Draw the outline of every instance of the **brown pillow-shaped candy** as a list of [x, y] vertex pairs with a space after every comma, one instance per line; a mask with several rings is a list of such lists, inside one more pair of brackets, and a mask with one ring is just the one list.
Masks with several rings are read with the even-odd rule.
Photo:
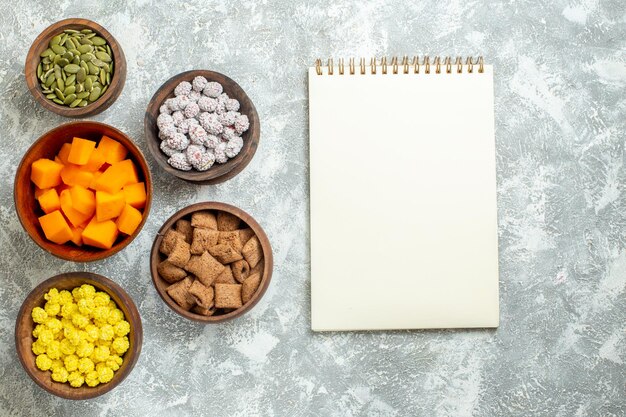
[[176, 266], [166, 260], [159, 263], [157, 267], [157, 271], [162, 278], [169, 283], [173, 283], [177, 282], [181, 280], [187, 276], [187, 272], [183, 269]]
[[234, 277], [230, 266], [225, 266], [225, 267], [222, 273], [217, 277], [216, 278], [214, 283], [221, 283], [236, 284], [237, 282]]
[[193, 307], [191, 311], [197, 314], [205, 316], [212, 316], [215, 312], [216, 311], [215, 307], [208, 308], [204, 308], [200, 306], [197, 305]]
[[241, 252], [243, 245], [241, 242], [240, 237], [238, 231], [231, 231], [223, 232], [222, 230], [219, 234], [218, 244], [226, 244], [230, 246], [238, 252]]
[[215, 284], [215, 308], [238, 308], [242, 306], [241, 291], [242, 286], [238, 284]]
[[195, 280], [189, 288], [189, 292], [194, 299], [196, 304], [199, 306], [207, 309], [212, 307], [214, 303], [214, 292], [213, 287], [207, 287], [200, 282], [199, 280]]
[[228, 264], [238, 260], [243, 259], [242, 255], [238, 252], [233, 249], [230, 245], [223, 244], [219, 244], [209, 249], [209, 253], [219, 261], [223, 264]]
[[165, 255], [169, 255], [174, 246], [175, 242], [178, 237], [182, 237], [184, 240], [184, 236], [175, 230], [173, 229], [168, 229], [165, 233], [161, 242], [159, 249], [159, 251]]
[[205, 229], [201, 228], [193, 228], [193, 238], [190, 251], [194, 255], [200, 255], [211, 247], [218, 244], [218, 238], [220, 233], [216, 230]]
[[167, 259], [170, 263], [178, 267], [182, 268], [186, 265], [190, 258], [190, 245], [181, 237], [177, 237], [176, 241]]
[[193, 255], [184, 267], [185, 270], [195, 275], [201, 282], [203, 284], [208, 287], [212, 285], [216, 277], [222, 273], [225, 267], [214, 258], [207, 252], [205, 252], [199, 256]]
[[191, 244], [193, 236], [193, 229], [190, 221], [183, 219], [179, 219], [175, 224], [175, 230], [182, 234], [184, 237], [186, 242], [190, 244]]
[[250, 269], [249, 276], [250, 276], [257, 273], [261, 275], [261, 279], [263, 277], [264, 267], [264, 258], [261, 258], [261, 259], [257, 264], [256, 266]]
[[242, 250], [242, 254], [248, 263], [251, 268], [254, 268], [259, 262], [263, 256], [262, 248], [261, 247], [260, 242], [256, 236], [254, 236], [245, 244]]
[[255, 235], [254, 231], [250, 228], [244, 228], [246, 229], [242, 229], [238, 230], [240, 240], [243, 246], [244, 244], [248, 242], [248, 240], [254, 236]]
[[252, 297], [255, 293], [259, 287], [261, 281], [261, 277], [258, 273], [250, 276], [242, 283], [242, 289], [241, 293], [242, 301], [245, 305]]
[[240, 219], [236, 216], [227, 212], [223, 211], [218, 211], [217, 216], [217, 226], [219, 231], [232, 231], [237, 230], [240, 223]]
[[191, 226], [198, 228], [217, 230], [217, 221], [216, 217], [213, 213], [209, 211], [204, 210], [202, 211], [194, 212], [191, 216]]
[[171, 298], [180, 306], [185, 310], [190, 310], [194, 306], [195, 302], [193, 298], [189, 292], [189, 289], [192, 284], [192, 279], [188, 277], [166, 288], [166, 291]]
[[243, 259], [232, 263], [231, 267], [233, 276], [239, 283], [243, 283], [249, 276], [250, 270], [248, 263]]

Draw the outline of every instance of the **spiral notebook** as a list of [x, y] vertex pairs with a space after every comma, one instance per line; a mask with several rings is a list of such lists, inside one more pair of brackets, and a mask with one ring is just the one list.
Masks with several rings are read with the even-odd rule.
[[311, 277], [312, 329], [316, 331], [497, 327], [499, 322], [498, 255], [493, 87], [493, 68], [479, 59], [422, 58], [400, 59], [329, 61], [326, 66], [319, 60], [309, 70], [311, 257]]

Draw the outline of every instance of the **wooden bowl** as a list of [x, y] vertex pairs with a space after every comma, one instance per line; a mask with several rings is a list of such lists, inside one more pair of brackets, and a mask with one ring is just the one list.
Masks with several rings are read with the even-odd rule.
[[[207, 70], [193, 70], [178, 74], [167, 81], [158, 89], [151, 99], [145, 114], [144, 123], [145, 136], [150, 152], [158, 164], [167, 172], [177, 177], [190, 182], [202, 184], [217, 184], [233, 178], [245, 168], [252, 159], [257, 149], [260, 138], [260, 122], [255, 106], [242, 88], [233, 80], [222, 74]], [[166, 99], [174, 97], [174, 89], [182, 81], [191, 81], [197, 76], [203, 76], [208, 80], [220, 83], [229, 97], [237, 99], [240, 103], [240, 108], [239, 112], [248, 116], [250, 125], [248, 130], [241, 135], [244, 141], [243, 147], [238, 155], [223, 164], [215, 164], [209, 170], [201, 172], [196, 170], [182, 171], [174, 168], [168, 164], [168, 158], [160, 149], [161, 141], [158, 137], [158, 128], [156, 122], [160, 107]]]
[[[102, 112], [111, 106], [120, 95], [125, 84], [127, 67], [125, 57], [121, 47], [117, 41], [106, 29], [95, 22], [85, 19], [71, 18], [54, 23], [43, 31], [34, 41], [27, 55], [25, 63], [25, 75], [27, 86], [37, 102], [47, 109], [61, 116], [75, 118], [91, 116]], [[90, 29], [106, 40], [112, 51], [114, 66], [111, 82], [106, 92], [94, 102], [84, 107], [71, 108], [57, 104], [47, 99], [41, 89], [37, 75], [37, 68], [41, 59], [40, 54], [47, 48], [52, 37], [66, 29], [74, 29], [78, 30], [86, 28]]]
[[[141, 151], [128, 136], [117, 129], [106, 124], [92, 121], [78, 121], [63, 124], [47, 132], [36, 141], [25, 154], [17, 169], [14, 185], [14, 201], [19, 220], [26, 231], [36, 244], [53, 255], [63, 259], [78, 262], [88, 262], [106, 258], [116, 253], [128, 245], [140, 232], [150, 212], [152, 193], [152, 180], [147, 162]], [[101, 249], [85, 245], [80, 247], [69, 244], [60, 245], [47, 240], [38, 222], [38, 217], [44, 214], [34, 196], [35, 186], [30, 180], [31, 166], [34, 161], [41, 158], [53, 159], [64, 143], [71, 142], [74, 136], [96, 141], [100, 141], [102, 134], [118, 141], [128, 149], [130, 158], [136, 165], [140, 179], [145, 183], [147, 196], [146, 205], [143, 211], [143, 220], [132, 236], [121, 235], [111, 249]]]
[[[249, 214], [238, 208], [228, 204], [216, 202], [203, 202], [188, 206], [177, 212], [168, 219], [159, 230], [152, 246], [150, 258], [150, 266], [153, 283], [158, 293], [165, 303], [175, 312], [188, 319], [204, 323], [218, 323], [239, 317], [253, 308], [264, 294], [268, 287], [271, 279], [273, 268], [273, 259], [271, 246], [266, 234], [261, 227]], [[263, 276], [258, 289], [249, 301], [241, 307], [226, 314], [211, 316], [204, 316], [183, 309], [167, 294], [166, 289], [170, 284], [161, 278], [157, 270], [158, 264], [166, 258], [158, 251], [165, 232], [173, 226], [177, 220], [184, 218], [189, 219], [192, 213], [202, 210], [224, 211], [239, 217], [241, 221], [251, 228], [260, 241], [264, 256], [264, 265]]]
[[[19, 360], [29, 376], [41, 387], [50, 393], [63, 398], [75, 400], [82, 400], [97, 397], [110, 391], [118, 385], [129, 375], [136, 363], [141, 351], [143, 336], [141, 319], [138, 311], [130, 296], [117, 284], [104, 276], [87, 272], [71, 272], [57, 275], [43, 282], [33, 289], [24, 301], [17, 316], [15, 330], [15, 342]], [[49, 371], [41, 371], [35, 364], [36, 357], [32, 351], [31, 346], [35, 339], [32, 335], [35, 324], [31, 317], [31, 312], [34, 307], [42, 307], [45, 303], [44, 294], [52, 288], [60, 290], [70, 290], [83, 284], [91, 284], [98, 290], [105, 291], [123, 312], [131, 328], [129, 335], [130, 348], [123, 356], [123, 363], [110, 382], [93, 387], [85, 385], [79, 388], [75, 388], [66, 383], [53, 382]]]

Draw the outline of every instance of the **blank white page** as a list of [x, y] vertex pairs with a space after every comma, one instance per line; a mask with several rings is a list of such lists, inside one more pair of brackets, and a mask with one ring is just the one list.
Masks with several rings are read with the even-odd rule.
[[350, 330], [497, 327], [499, 321], [497, 220], [493, 90], [493, 67], [485, 64], [484, 73], [467, 73], [465, 65], [462, 74], [435, 73], [433, 65], [430, 74], [391, 74], [382, 74], [381, 66], [373, 76], [368, 66], [365, 75], [344, 73], [329, 75], [325, 66], [320, 76], [313, 67], [309, 69], [312, 330]]

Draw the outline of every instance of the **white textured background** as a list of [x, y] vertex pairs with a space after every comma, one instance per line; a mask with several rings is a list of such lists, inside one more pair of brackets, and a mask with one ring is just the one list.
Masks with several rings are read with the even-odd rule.
[[[626, 4], [623, 0], [521, 1], [411, 1], [297, 2], [278, 0], [259, 2], [221, 1], [1, 1], [0, 21], [0, 248], [0, 416], [266, 415], [271, 416], [626, 416], [626, 204], [624, 154], [626, 122]], [[438, 331], [314, 334], [309, 329], [307, 102], [306, 69], [318, 57], [416, 54], [482, 55], [496, 67], [496, 120], [501, 282], [501, 327], [496, 331]], [[86, 17], [101, 23], [122, 43], [128, 63], [128, 79], [120, 99], [97, 119], [127, 132], [147, 154], [155, 179], [153, 210], [139, 238], [110, 260], [84, 265], [54, 259], [32, 243], [17, 221], [12, 198], [13, 175], [23, 153], [38, 136], [65, 120], [38, 107], [28, 92], [23, 78], [23, 62], [31, 42], [47, 25], [66, 17]], [[92, 401], [72, 402], [50, 396], [30, 381], [17, 361], [13, 340], [14, 318], [23, 299], [34, 286], [55, 273], [77, 270], [95, 271], [118, 281], [136, 301], [143, 319], [144, 343], [141, 357], [129, 378], [113, 392]], [[164, 220], [183, 205], [206, 200], [230, 202], [251, 213], [264, 227], [274, 247], [275, 275], [267, 294], [251, 313], [226, 325], [206, 326], [189, 323], [170, 311], [158, 297], [149, 279], [148, 254], [154, 235]], [[171, 75], [194, 68], [207, 68], [228, 74], [248, 92], [260, 114], [262, 133], [259, 151], [245, 172], [223, 185], [197, 187], [164, 174], [148, 154], [143, 135], [143, 113], [153, 92]], [[383, 139], [380, 150], [392, 157], [396, 149]]]

